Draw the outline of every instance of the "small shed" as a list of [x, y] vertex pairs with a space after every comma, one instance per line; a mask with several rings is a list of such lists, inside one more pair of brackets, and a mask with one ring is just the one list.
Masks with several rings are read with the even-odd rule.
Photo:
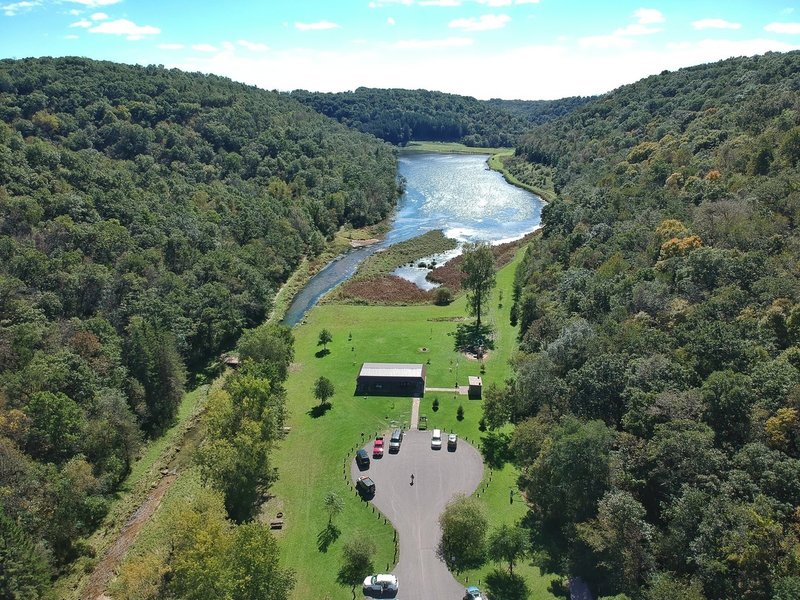
[[471, 399], [481, 399], [482, 395], [482, 378], [478, 376], [468, 376], [468, 397]]
[[421, 396], [424, 394], [426, 376], [426, 366], [421, 364], [387, 363], [363, 363], [357, 379], [356, 394], [376, 395]]

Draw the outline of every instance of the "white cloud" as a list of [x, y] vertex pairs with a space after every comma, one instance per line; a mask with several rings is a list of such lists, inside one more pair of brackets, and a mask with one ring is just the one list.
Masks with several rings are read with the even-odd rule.
[[130, 40], [138, 40], [149, 35], [157, 35], [162, 31], [158, 28], [150, 25], [141, 26], [127, 19], [118, 19], [113, 21], [106, 21], [89, 29], [88, 32], [95, 33], [113, 35], [121, 35], [125, 36]]
[[105, 13], [101, 12], [97, 12], [97, 13], [92, 14], [90, 18], [94, 21], [101, 21], [109, 19], [109, 16]]
[[476, 32], [503, 28], [512, 19], [507, 15], [491, 15], [483, 15], [478, 18], [473, 17], [467, 18], [455, 19], [448, 24], [450, 28], [460, 29], [469, 32]]
[[388, 17], [387, 20], [387, 24], [390, 26], [394, 26], [396, 23], [395, 19], [391, 17]]
[[579, 40], [580, 47], [585, 48], [610, 49], [621, 49], [630, 48], [636, 44], [631, 38], [641, 36], [655, 34], [663, 29], [649, 26], [665, 21], [663, 14], [659, 10], [642, 8], [634, 12], [636, 22], [615, 30], [612, 34], [584, 37]]
[[742, 25], [740, 23], [736, 23], [721, 19], [709, 18], [711, 19], [704, 19], [692, 22], [693, 28], [698, 30], [709, 29], [729, 29], [733, 30], [740, 29]]
[[[215, 73], [266, 89], [336, 91], [353, 90], [360, 86], [382, 88], [431, 89], [483, 98], [555, 99], [569, 96], [599, 94], [659, 72], [719, 60], [733, 56], [750, 56], [771, 51], [784, 52], [800, 48], [800, 43], [794, 44], [766, 38], [736, 41], [714, 40], [692, 43], [663, 45], [656, 49], [649, 47], [636, 52], [612, 50], [586, 53], [574, 40], [544, 45], [523, 47], [497, 54], [486, 54], [470, 44], [471, 40], [456, 43], [439, 40], [407, 40], [402, 48], [420, 50], [397, 52], [398, 46], [373, 44], [367, 46], [341, 45], [334, 50], [322, 51], [306, 49], [276, 50], [262, 55], [220, 53], [195, 55], [175, 60], [166, 66], [195, 71]], [[508, 77], [508, 70], [497, 68], [497, 64], [526, 64], [526, 78]]]
[[513, 0], [477, 0], [478, 3], [486, 5], [490, 7], [501, 7], [508, 6], [513, 4]]
[[795, 22], [791, 23], [783, 22], [774, 22], [765, 26], [764, 30], [772, 33], [796, 35], [800, 33], [800, 23]]
[[438, 48], [461, 47], [472, 45], [474, 41], [470, 38], [452, 37], [442, 39], [422, 40], [413, 39], [397, 41], [393, 46], [398, 49], [429, 49]]
[[632, 47], [635, 43], [630, 37], [617, 35], [603, 35], [601, 36], [590, 36], [579, 39], [579, 46], [583, 48], [610, 49], [623, 49]]
[[524, 4], [537, 4], [541, 1], [539, 0], [516, 0], [515, 3], [519, 5]]
[[0, 10], [2, 10], [5, 16], [15, 16], [20, 13], [29, 11], [34, 8], [41, 5], [41, 2], [37, 0], [33, 1], [24, 0], [19, 2], [0, 6]]
[[65, 0], [68, 2], [79, 4], [88, 7], [92, 7], [107, 6], [116, 4], [122, 1], [120, 0]]
[[429, 6], [448, 7], [457, 7], [461, 6], [461, 0], [421, 0], [418, 5], [425, 7]]
[[654, 9], [642, 8], [635, 11], [634, 14], [637, 19], [639, 24], [652, 24], [661, 23], [665, 21], [663, 14], [658, 10]]
[[176, 43], [163, 43], [158, 45], [159, 50], [160, 49], [167, 50], [179, 50], [185, 48], [184, 44]]
[[213, 53], [218, 51], [218, 48], [210, 44], [200, 43], [202, 44], [195, 44], [191, 46], [192, 49], [199, 52]]
[[89, 22], [91, 21], [84, 19], [82, 19], [69, 25], [70, 28], [88, 28], [92, 26], [92, 22]]
[[301, 31], [318, 30], [327, 30], [332, 29], [339, 28], [339, 25], [335, 23], [328, 21], [324, 20], [317, 22], [311, 23], [295, 22], [294, 24], [295, 28]]
[[241, 40], [237, 40], [237, 44], [253, 52], [263, 52], [269, 49], [266, 44], [240, 39]]

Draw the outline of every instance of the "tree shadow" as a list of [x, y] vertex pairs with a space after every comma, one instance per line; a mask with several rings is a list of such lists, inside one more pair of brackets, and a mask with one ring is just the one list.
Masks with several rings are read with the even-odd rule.
[[483, 324], [478, 329], [475, 324], [469, 323], [462, 323], [457, 325], [455, 333], [455, 347], [456, 351], [475, 353], [482, 348], [483, 350], [494, 349], [494, 340], [493, 331], [490, 325]]
[[321, 349], [316, 352], [315, 355], [316, 358], [322, 358], [331, 353], [330, 349]]
[[486, 576], [486, 585], [490, 595], [493, 598], [501, 598], [504, 600], [524, 600], [528, 598], [530, 591], [524, 578], [516, 574], [510, 574], [500, 569], [496, 569]]
[[330, 545], [337, 540], [341, 533], [341, 531], [334, 523], [330, 522], [319, 532], [317, 539], [317, 545], [319, 552], [326, 553]]
[[485, 463], [493, 469], [502, 469], [504, 465], [512, 459], [512, 455], [510, 448], [511, 436], [507, 433], [502, 433], [493, 431], [488, 433], [481, 438], [481, 450]]
[[306, 412], [308, 415], [315, 419], [319, 418], [325, 415], [328, 411], [332, 409], [332, 405], [329, 401], [322, 404], [316, 405]]

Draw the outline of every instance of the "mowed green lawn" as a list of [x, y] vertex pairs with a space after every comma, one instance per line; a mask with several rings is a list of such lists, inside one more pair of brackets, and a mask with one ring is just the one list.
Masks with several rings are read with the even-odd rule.
[[[466, 314], [463, 295], [448, 307], [426, 306], [389, 307], [328, 304], [315, 307], [295, 330], [295, 363], [286, 385], [290, 431], [272, 457], [281, 476], [270, 492], [277, 497], [266, 505], [266, 519], [279, 509], [284, 513], [285, 527], [275, 535], [280, 539], [284, 563], [296, 571], [297, 581], [292, 598], [351, 599], [350, 589], [336, 583], [343, 543], [356, 536], [370, 537], [379, 548], [374, 561], [377, 570], [391, 569], [395, 561], [394, 531], [370, 506], [359, 501], [349, 483], [349, 464], [355, 449], [379, 431], [387, 431], [395, 424], [403, 427], [410, 421], [411, 399], [354, 395], [356, 378], [362, 362], [427, 363], [429, 387], [450, 387], [466, 383], [468, 375], [480, 375], [480, 363], [455, 353], [453, 331]], [[515, 347], [516, 330], [508, 324], [515, 261], [499, 272], [487, 321], [495, 324], [496, 348], [485, 360], [484, 386], [494, 382], [501, 384], [509, 374], [508, 361]], [[427, 414], [430, 428], [441, 427], [477, 444], [483, 434], [478, 430], [482, 403], [449, 393], [430, 392], [422, 401], [421, 414]], [[479, 491], [492, 527], [517, 521], [526, 510], [517, 492], [513, 505], [509, 501], [509, 491], [515, 488], [516, 471], [508, 464], [500, 470], [488, 470]], [[319, 534], [325, 530], [328, 518], [322, 499], [331, 490], [345, 498], [345, 511], [334, 520], [342, 534], [322, 551], [319, 547]], [[320, 416], [314, 414], [313, 382], [323, 374], [336, 386], [331, 409]], [[522, 567], [518, 571], [526, 577], [536, 599], [553, 597], [546, 591], [551, 578], [542, 577], [534, 567]], [[317, 338], [324, 327], [334, 336], [327, 355], [318, 356]], [[474, 581], [483, 577], [494, 565], [467, 575]], [[456, 420], [457, 405], [464, 404], [464, 420]], [[440, 409], [435, 414], [430, 406], [434, 397], [439, 397]]]

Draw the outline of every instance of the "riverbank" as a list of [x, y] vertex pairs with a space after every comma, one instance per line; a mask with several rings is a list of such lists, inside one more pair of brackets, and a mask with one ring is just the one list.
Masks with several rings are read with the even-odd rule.
[[[509, 184], [534, 193], [547, 203], [552, 202], [556, 195], [554, 189], [546, 189], [542, 186], [537, 186], [525, 183], [512, 173], [510, 169], [506, 166], [505, 160], [514, 157], [514, 150], [510, 152], [498, 152], [490, 156], [487, 162], [489, 168], [500, 173]], [[550, 183], [552, 187], [552, 179]]]
[[341, 228], [321, 254], [310, 259], [306, 257], [283, 285], [279, 288], [273, 300], [273, 306], [267, 319], [271, 323], [278, 323], [282, 321], [294, 298], [313, 277], [329, 263], [352, 249], [372, 245], [383, 239], [389, 228], [389, 218], [376, 224], [358, 229], [347, 226]]
[[551, 173], [535, 173], [536, 178], [543, 180], [544, 185], [535, 185], [522, 180], [506, 165], [505, 160], [515, 157], [515, 148], [470, 147], [459, 143], [450, 142], [413, 141], [403, 147], [399, 147], [400, 152], [417, 153], [427, 152], [449, 154], [488, 154], [489, 158], [487, 162], [489, 168], [501, 174], [507, 183], [535, 194], [548, 203], [553, 201], [557, 195], [552, 187]]

